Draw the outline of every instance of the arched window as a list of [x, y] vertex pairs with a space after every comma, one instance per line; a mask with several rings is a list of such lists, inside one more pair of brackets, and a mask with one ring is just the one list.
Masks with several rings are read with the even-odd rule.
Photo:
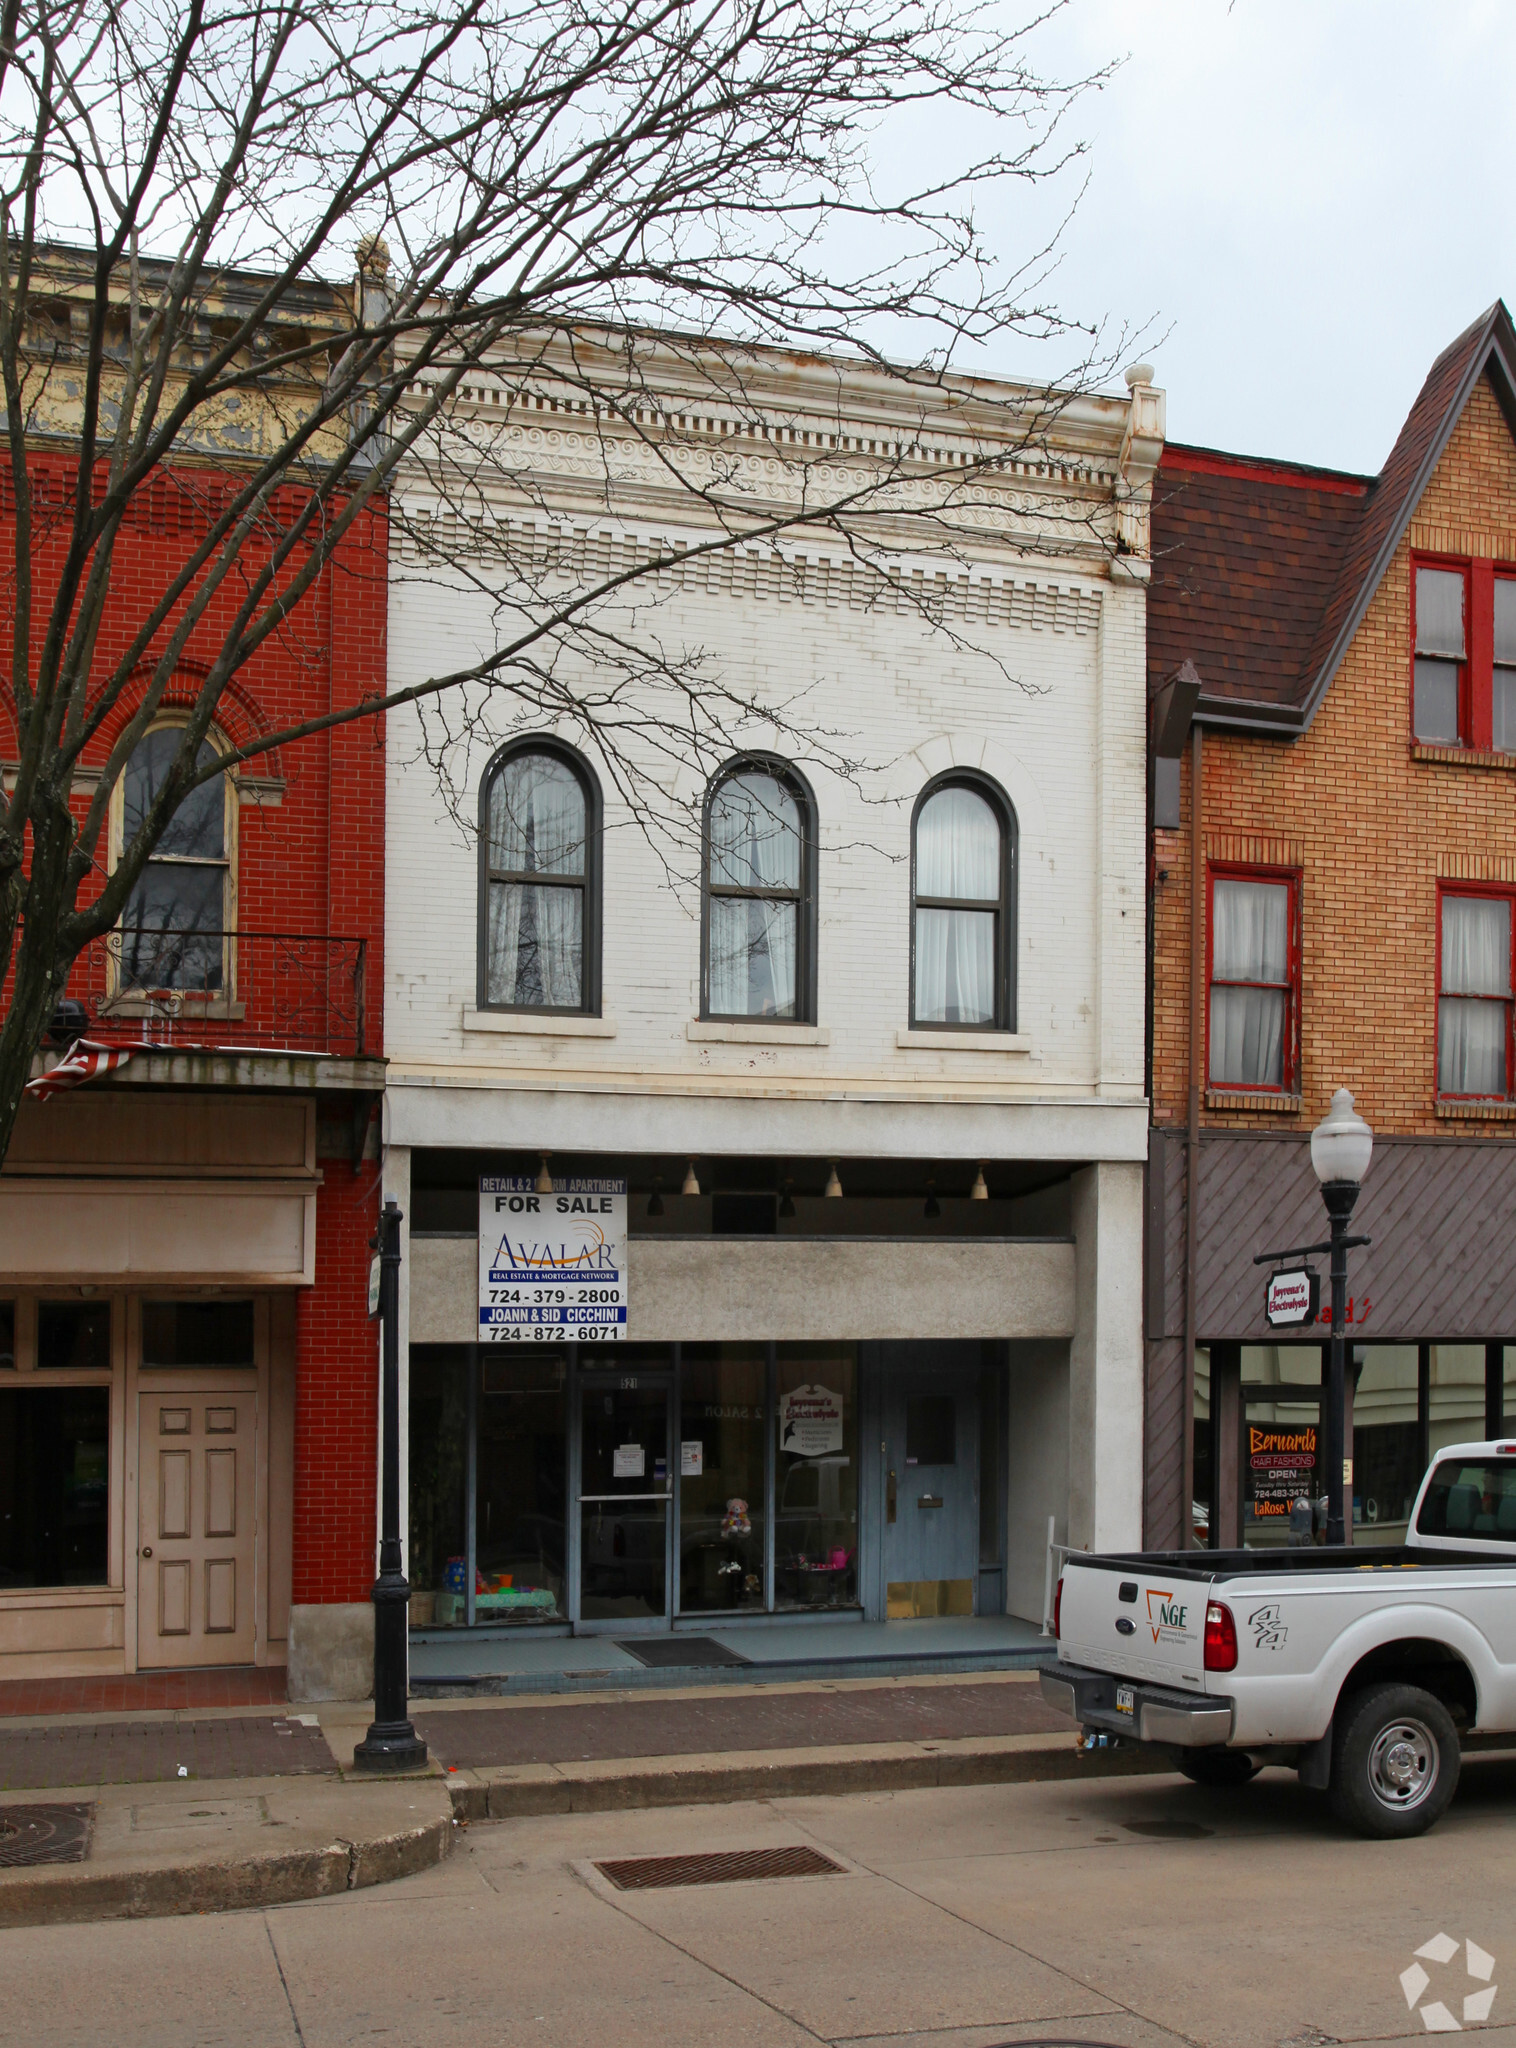
[[[233, 792], [223, 774], [198, 786], [178, 806], [130, 895], [121, 921], [119, 986], [121, 990], [226, 992], [229, 976], [229, 935], [233, 920]], [[163, 725], [146, 733], [130, 757], [120, 786], [121, 848], [129, 847], [172, 770], [185, 740], [182, 725]], [[197, 767], [215, 763], [221, 750], [207, 738], [198, 748]]]
[[1015, 1029], [1015, 818], [1007, 800], [985, 777], [961, 775], [932, 784], [919, 801], [913, 827], [912, 866], [912, 1025], [955, 1028]]
[[597, 1013], [599, 1005], [598, 944], [599, 801], [597, 783], [575, 753], [557, 743], [536, 740], [514, 744], [490, 763], [482, 790], [479, 995], [480, 1007]]
[[778, 1022], [814, 1022], [814, 806], [807, 787], [787, 765], [760, 757], [731, 763], [713, 783], [707, 806], [705, 845], [703, 1016], [715, 1020], [757, 1019]]

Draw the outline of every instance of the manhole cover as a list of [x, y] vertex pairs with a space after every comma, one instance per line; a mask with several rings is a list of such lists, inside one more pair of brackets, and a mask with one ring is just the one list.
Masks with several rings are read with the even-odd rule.
[[80, 1862], [87, 1856], [94, 1809], [92, 1801], [70, 1804], [34, 1804], [0, 1808], [0, 1869]]
[[1212, 1836], [1216, 1831], [1197, 1822], [1180, 1820], [1157, 1820], [1148, 1822], [1123, 1823], [1124, 1828], [1129, 1832], [1160, 1839], [1198, 1839]]
[[845, 1874], [844, 1867], [814, 1849], [801, 1847], [623, 1859], [599, 1862], [596, 1866], [617, 1888], [622, 1890], [707, 1885], [756, 1879]]

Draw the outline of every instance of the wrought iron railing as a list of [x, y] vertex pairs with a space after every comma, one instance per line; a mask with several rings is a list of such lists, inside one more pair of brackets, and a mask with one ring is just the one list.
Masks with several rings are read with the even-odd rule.
[[314, 1053], [334, 1057], [362, 1057], [370, 1050], [366, 979], [366, 940], [328, 935], [247, 931], [120, 928], [91, 943], [77, 958], [50, 1035], [57, 1041], [82, 1034], [114, 1042], [183, 1048]]

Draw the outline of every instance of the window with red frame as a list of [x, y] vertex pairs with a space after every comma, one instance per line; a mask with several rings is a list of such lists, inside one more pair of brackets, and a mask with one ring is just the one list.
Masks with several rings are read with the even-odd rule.
[[1418, 742], [1460, 745], [1468, 733], [1467, 704], [1467, 660], [1468, 573], [1465, 567], [1419, 564], [1415, 576], [1415, 650], [1413, 688], [1413, 733]]
[[1281, 1094], [1293, 1093], [1296, 1088], [1299, 999], [1298, 877], [1277, 871], [1212, 870], [1210, 882], [1208, 1085]]
[[1418, 559], [1414, 564], [1413, 613], [1412, 732], [1417, 743], [1516, 753], [1516, 569], [1488, 560]]
[[1440, 1097], [1505, 1100], [1511, 1093], [1512, 1058], [1513, 918], [1510, 892], [1453, 893], [1445, 890], [1440, 897], [1437, 1084]]

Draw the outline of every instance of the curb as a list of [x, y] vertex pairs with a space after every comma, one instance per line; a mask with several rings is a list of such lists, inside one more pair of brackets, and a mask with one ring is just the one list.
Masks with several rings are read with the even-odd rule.
[[452, 1853], [454, 1820], [440, 1817], [415, 1827], [357, 1841], [336, 1840], [324, 1847], [144, 1869], [91, 1872], [88, 1867], [44, 1867], [0, 1875], [0, 1929], [81, 1921], [117, 1920], [254, 1909], [318, 1899], [387, 1882], [434, 1867]]
[[931, 1751], [905, 1744], [894, 1754], [881, 1746], [870, 1751], [753, 1752], [706, 1758], [638, 1759], [615, 1775], [565, 1766], [511, 1766], [450, 1776], [447, 1782], [456, 1819], [468, 1822], [750, 1800], [935, 1789], [1161, 1773], [1173, 1769], [1169, 1757], [1142, 1749], [1082, 1753], [1068, 1740], [1057, 1745], [1005, 1746]]

